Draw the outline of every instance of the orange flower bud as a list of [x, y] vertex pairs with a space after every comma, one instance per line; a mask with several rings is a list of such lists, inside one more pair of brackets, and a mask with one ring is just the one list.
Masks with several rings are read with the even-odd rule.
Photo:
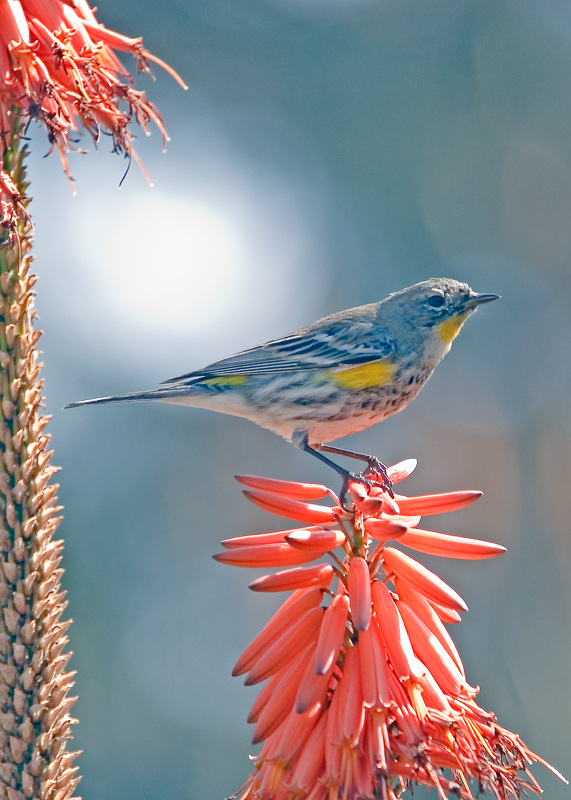
[[281, 497], [272, 493], [260, 490], [245, 490], [244, 494], [251, 502], [272, 513], [284, 516], [304, 522], [308, 522], [316, 524], [322, 524], [334, 522], [340, 509], [300, 501]]
[[403, 553], [393, 548], [387, 547], [384, 551], [383, 556], [385, 567], [389, 572], [394, 572], [397, 576], [409, 581], [419, 592], [427, 597], [457, 610], [467, 611], [468, 607], [459, 595], [441, 579], [432, 572], [415, 560]]
[[313, 567], [286, 570], [256, 579], [248, 587], [253, 591], [265, 591], [269, 592], [288, 591], [306, 587], [316, 587], [327, 588], [330, 584], [334, 575], [334, 569], [329, 565], [325, 564]]
[[315, 654], [314, 666], [316, 674], [323, 675], [327, 673], [338, 657], [346, 631], [346, 624], [349, 611], [349, 597], [345, 594], [336, 594], [326, 611], [320, 631]]
[[371, 597], [371, 580], [367, 563], [363, 557], [356, 557], [350, 560], [347, 579], [348, 592], [351, 606], [351, 616], [354, 627], [357, 631], [365, 631], [369, 626], [372, 612]]
[[425, 516], [433, 514], [443, 513], [462, 508], [471, 504], [480, 498], [484, 494], [480, 491], [472, 491], [468, 490], [436, 494], [413, 497], [408, 497], [395, 495], [395, 499], [402, 515], [414, 515], [419, 514]]
[[406, 534], [399, 539], [400, 543], [407, 547], [427, 554], [450, 558], [464, 559], [468, 560], [493, 558], [506, 552], [506, 548], [498, 544], [490, 542], [418, 529], [409, 529]]
[[319, 484], [305, 483], [294, 481], [286, 481], [258, 476], [246, 475], [236, 475], [235, 479], [242, 484], [250, 488], [261, 490], [286, 497], [296, 498], [300, 500], [309, 500], [320, 499], [332, 493], [326, 486]]

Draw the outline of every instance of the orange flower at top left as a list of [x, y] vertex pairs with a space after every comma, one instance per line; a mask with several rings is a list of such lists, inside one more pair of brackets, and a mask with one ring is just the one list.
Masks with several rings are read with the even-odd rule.
[[[0, 0], [0, 131], [6, 148], [18, 127], [15, 118], [21, 119], [25, 128], [35, 118], [45, 126], [50, 145], [58, 149], [67, 177], [72, 182], [66, 156], [71, 149], [71, 137], [85, 129], [97, 143], [103, 133], [112, 136], [113, 150], [140, 162], [132, 144], [133, 134], [128, 126], [134, 118], [147, 134], [151, 120], [157, 125], [164, 139], [168, 138], [160, 113], [142, 91], [135, 89], [133, 77], [118, 58], [115, 51], [127, 51], [136, 59], [138, 71], [150, 72], [149, 61], [160, 64], [185, 88], [182, 80], [170, 67], [143, 48], [142, 39], [129, 38], [108, 29], [99, 23], [86, 0]], [[11, 226], [25, 210], [15, 185], [0, 162], [0, 224]]]

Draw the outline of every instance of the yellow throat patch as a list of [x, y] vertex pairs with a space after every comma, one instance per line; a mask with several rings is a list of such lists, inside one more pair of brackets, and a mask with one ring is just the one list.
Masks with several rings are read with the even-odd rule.
[[467, 314], [460, 314], [449, 318], [440, 323], [436, 328], [438, 335], [446, 345], [451, 345], [458, 334], [467, 317]]
[[344, 388], [355, 390], [361, 390], [378, 388], [384, 386], [392, 381], [397, 369], [397, 365], [387, 360], [371, 362], [359, 366], [346, 368], [334, 368], [327, 371], [327, 377], [334, 381], [338, 385]]

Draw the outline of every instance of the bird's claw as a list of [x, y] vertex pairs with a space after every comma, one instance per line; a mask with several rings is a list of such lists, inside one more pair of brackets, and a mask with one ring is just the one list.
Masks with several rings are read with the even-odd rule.
[[371, 464], [363, 471], [358, 473], [347, 471], [343, 477], [343, 481], [341, 493], [342, 499], [346, 496], [349, 490], [349, 484], [352, 482], [358, 483], [364, 486], [368, 489], [375, 487], [379, 487], [394, 500], [393, 484], [389, 477], [383, 464], [375, 458], [373, 467]]
[[362, 474], [365, 479], [372, 481], [372, 485], [380, 486], [393, 500], [394, 498], [393, 484], [388, 474], [386, 467], [380, 460], [375, 457], [370, 457], [367, 467]]

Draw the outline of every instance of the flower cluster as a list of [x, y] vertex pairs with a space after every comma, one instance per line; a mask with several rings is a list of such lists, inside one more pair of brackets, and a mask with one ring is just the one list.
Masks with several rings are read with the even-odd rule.
[[[255, 723], [253, 742], [264, 743], [255, 761], [255, 770], [237, 796], [242, 800], [377, 800], [394, 800], [416, 784], [435, 788], [441, 798], [452, 795], [469, 800], [471, 783], [501, 799], [540, 789], [527, 767], [537, 758], [516, 735], [498, 726], [495, 716], [479, 707], [475, 700], [478, 690], [467, 682], [462, 661], [444, 623], [456, 623], [467, 606], [455, 590], [411, 556], [387, 543], [394, 540], [409, 550], [452, 558], [477, 559], [496, 557], [505, 550], [498, 544], [419, 529], [420, 516], [456, 510], [475, 501], [482, 494], [473, 490], [414, 497], [390, 495], [378, 486], [349, 483], [346, 505], [326, 486], [239, 475], [248, 499], [273, 513], [305, 523], [308, 527], [239, 537], [223, 541], [225, 551], [213, 557], [220, 562], [242, 567], [288, 567], [254, 581], [249, 587], [256, 591], [294, 591], [235, 663], [233, 675], [246, 675], [247, 686], [266, 681], [251, 709], [248, 722]], [[410, 474], [416, 462], [409, 459], [388, 469], [389, 479], [396, 484]], [[298, 566], [327, 556], [327, 563]], [[334, 505], [313, 502], [329, 496]]]
[[[160, 113], [143, 92], [135, 89], [133, 78], [117, 58], [115, 51], [127, 51], [135, 57], [140, 71], [150, 72], [149, 61], [160, 64], [183, 86], [183, 82], [171, 68], [144, 49], [140, 38], [132, 39], [110, 30], [99, 23], [86, 0], [0, 0], [0, 127], [6, 148], [10, 148], [10, 138], [15, 135], [14, 114], [23, 118], [26, 124], [36, 118], [45, 126], [50, 144], [58, 150], [68, 178], [72, 181], [67, 162], [73, 134], [86, 129], [97, 142], [103, 133], [112, 136], [113, 150], [138, 160], [132, 145], [133, 135], [128, 127], [135, 118], [147, 134], [151, 119], [167, 139], [166, 133]], [[11, 226], [22, 212], [20, 196], [4, 165], [0, 162], [0, 223]]]

